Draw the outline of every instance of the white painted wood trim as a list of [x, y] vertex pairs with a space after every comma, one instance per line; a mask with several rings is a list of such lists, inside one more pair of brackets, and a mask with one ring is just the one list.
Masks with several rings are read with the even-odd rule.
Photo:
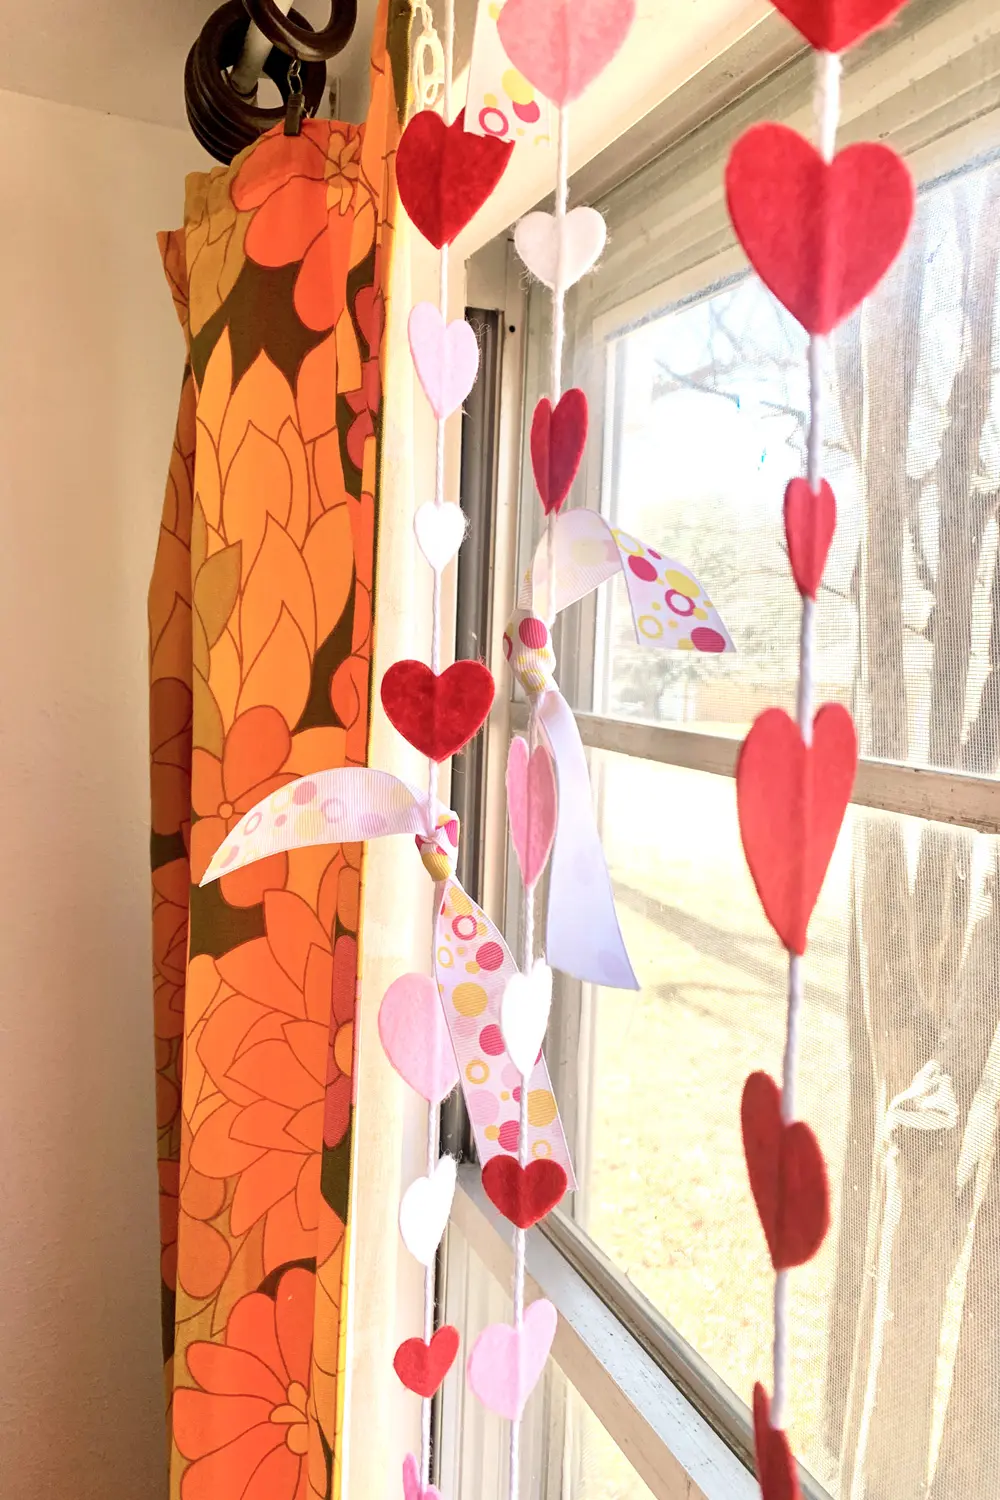
[[[850, 801], [856, 805], [966, 827], [989, 834], [1000, 834], [1000, 780], [875, 759], [861, 759]], [[735, 777], [740, 738], [706, 733], [691, 729], [631, 721], [585, 713], [575, 713], [582, 740], [587, 747], [722, 776]], [[523, 704], [512, 706], [513, 728], [520, 729], [527, 718]]]
[[[560, 1313], [552, 1357], [658, 1500], [759, 1500], [759, 1492], [752, 1474], [560, 1252], [537, 1228], [527, 1235], [527, 1294], [529, 1301], [545, 1295]], [[512, 1271], [511, 1228], [486, 1199], [477, 1167], [462, 1166], [451, 1222], [494, 1277], [506, 1284]]]

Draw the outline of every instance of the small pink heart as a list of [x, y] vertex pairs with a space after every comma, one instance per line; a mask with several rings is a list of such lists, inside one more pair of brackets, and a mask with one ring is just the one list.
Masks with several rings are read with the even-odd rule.
[[636, 16], [636, 0], [545, 0], [507, 0], [497, 20], [498, 31], [506, 55], [526, 79], [559, 107], [577, 99], [610, 62], [624, 42]]
[[551, 1348], [558, 1320], [555, 1307], [545, 1299], [533, 1303], [526, 1311], [520, 1328], [498, 1323], [487, 1327], [476, 1341], [468, 1360], [467, 1375], [470, 1388], [486, 1408], [511, 1421], [519, 1420], [526, 1404], [542, 1373]]
[[545, 867], [552, 847], [556, 824], [557, 798], [555, 774], [551, 753], [542, 745], [538, 745], [529, 760], [529, 746], [523, 738], [515, 736], [510, 747], [506, 775], [508, 806], [512, 838], [523, 882], [526, 887], [534, 886]]
[[438, 1104], [453, 1090], [458, 1081], [458, 1069], [446, 1022], [434, 982], [426, 975], [409, 972], [390, 984], [380, 1007], [378, 1024], [382, 1045], [392, 1066], [415, 1091], [432, 1104]]
[[408, 329], [410, 348], [420, 383], [437, 418], [441, 421], [459, 408], [475, 383], [479, 362], [479, 349], [475, 335], [470, 325], [461, 318], [446, 325], [438, 308], [426, 301], [415, 305], [410, 314]]
[[403, 1486], [404, 1500], [441, 1500], [440, 1491], [433, 1485], [424, 1487], [421, 1481], [420, 1471], [417, 1459], [412, 1454], [408, 1454], [404, 1460], [403, 1467]]

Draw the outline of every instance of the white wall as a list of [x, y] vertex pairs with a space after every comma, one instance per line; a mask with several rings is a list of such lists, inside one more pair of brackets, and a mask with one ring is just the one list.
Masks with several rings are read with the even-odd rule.
[[155, 1500], [165, 1492], [159, 1328], [147, 841], [147, 693], [145, 605], [183, 361], [183, 341], [159, 261], [154, 232], [181, 221], [184, 171], [203, 165], [199, 150], [186, 133], [0, 92], [0, 1308], [0, 1496], [11, 1500]]

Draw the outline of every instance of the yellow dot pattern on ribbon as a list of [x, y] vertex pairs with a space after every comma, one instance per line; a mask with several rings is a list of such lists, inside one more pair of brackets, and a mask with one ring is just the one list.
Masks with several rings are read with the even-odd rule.
[[550, 1124], [555, 1120], [557, 1113], [556, 1101], [552, 1093], [547, 1090], [534, 1090], [529, 1092], [528, 1099], [528, 1114], [529, 1124], [536, 1127], [544, 1127]]
[[474, 1018], [480, 1016], [486, 1008], [488, 1001], [487, 993], [481, 985], [473, 982], [462, 982], [455, 987], [452, 997], [455, 1008], [463, 1017]]

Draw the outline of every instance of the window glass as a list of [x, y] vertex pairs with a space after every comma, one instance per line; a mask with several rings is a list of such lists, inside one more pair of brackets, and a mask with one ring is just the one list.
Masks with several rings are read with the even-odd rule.
[[[528, 1403], [521, 1426], [521, 1494], [534, 1500], [651, 1500], [651, 1492], [551, 1357], [541, 1380]], [[442, 1390], [442, 1492], [459, 1500], [505, 1500], [508, 1493], [509, 1423], [484, 1409], [464, 1384], [460, 1360]], [[497, 1282], [462, 1235], [452, 1227], [449, 1232], [445, 1319], [462, 1328], [467, 1349], [488, 1323], [512, 1319], [509, 1289]]]
[[[1000, 579], [996, 569], [1000, 449], [997, 317], [1000, 166], [988, 164], [955, 175], [923, 193], [913, 231], [900, 261], [865, 307], [835, 333], [826, 373], [825, 471], [837, 496], [838, 526], [819, 602], [816, 670], [819, 698], [853, 706], [866, 754], [993, 775], [1000, 766], [1000, 685], [990, 679], [1000, 626]], [[584, 364], [604, 363], [604, 477], [598, 498], [611, 522], [692, 566], [726, 619], [738, 647], [738, 660], [672, 654], [636, 644], [623, 579], [615, 580], [597, 637], [582, 644], [595, 658], [589, 701], [578, 695], [577, 706], [626, 717], [742, 732], [762, 706], [794, 704], [799, 612], [784, 550], [781, 509], [786, 482], [803, 472], [808, 413], [804, 333], [754, 276], [743, 275], [602, 339]]]

